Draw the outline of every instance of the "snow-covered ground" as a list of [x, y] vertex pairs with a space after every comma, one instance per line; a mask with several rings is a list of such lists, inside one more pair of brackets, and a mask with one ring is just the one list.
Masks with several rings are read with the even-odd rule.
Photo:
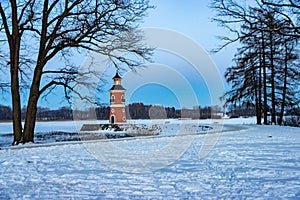
[[[217, 130], [225, 129], [225, 132], [213, 131], [209, 134], [193, 133], [194, 129], [189, 132], [183, 133], [177, 130], [188, 130], [185, 125], [195, 121], [170, 120], [164, 125], [170, 133], [163, 135], [146, 137], [121, 139], [62, 143], [55, 143], [44, 145], [27, 145], [16, 148], [5, 148], [0, 151], [0, 199], [300, 199], [300, 128], [272, 126], [260, 126], [254, 125], [254, 118], [248, 119], [226, 119], [222, 121], [199, 121], [200, 124], [209, 124]], [[48, 130], [60, 126], [65, 126], [64, 131], [75, 125], [54, 123], [48, 126]]]

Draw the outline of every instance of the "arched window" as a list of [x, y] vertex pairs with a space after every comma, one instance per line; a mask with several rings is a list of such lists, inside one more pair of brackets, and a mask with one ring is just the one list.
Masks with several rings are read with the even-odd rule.
[[125, 100], [124, 95], [121, 96], [121, 100], [124, 104]]
[[111, 101], [110, 99], [111, 103], [113, 103], [115, 102], [115, 96], [113, 94], [111, 97]]

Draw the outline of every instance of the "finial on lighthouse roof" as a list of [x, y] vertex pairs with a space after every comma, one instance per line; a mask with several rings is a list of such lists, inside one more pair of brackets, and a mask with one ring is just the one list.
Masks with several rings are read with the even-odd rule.
[[113, 79], [117, 78], [121, 78], [118, 73], [118, 68], [116, 68], [116, 73], [114, 77], [113, 78]]

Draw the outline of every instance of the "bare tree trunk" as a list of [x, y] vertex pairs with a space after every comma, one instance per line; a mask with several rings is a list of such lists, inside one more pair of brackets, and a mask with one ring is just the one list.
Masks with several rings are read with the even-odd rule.
[[274, 57], [274, 53], [273, 40], [273, 36], [272, 29], [271, 29], [269, 37], [270, 41], [270, 59], [271, 77], [271, 107], [272, 105], [271, 120], [272, 124], [276, 124], [276, 107], [275, 90], [275, 74]]
[[34, 142], [34, 132], [36, 120], [37, 110], [37, 105], [40, 94], [39, 90], [41, 79], [42, 73], [42, 69], [41, 65], [39, 65], [35, 68], [34, 75], [34, 76], [29, 96], [27, 109], [25, 123], [24, 128], [23, 141], [21, 141], [25, 143], [28, 142]]
[[24, 130], [23, 138], [22, 142], [26, 143], [27, 142], [34, 142], [34, 132], [36, 119], [37, 107], [37, 103], [38, 97], [34, 94], [32, 94], [32, 89], [30, 94], [26, 115]]
[[262, 83], [262, 77], [261, 62], [262, 64], [261, 59], [261, 55], [259, 58], [260, 65], [258, 70], [259, 74], [258, 81], [258, 89], [257, 87], [256, 92], [259, 94], [256, 94], [256, 107], [257, 105], [256, 112], [257, 120], [257, 124], [259, 125], [263, 124], [261, 122], [262, 115], [261, 111], [262, 105], [262, 93], [261, 89]]
[[259, 114], [259, 109], [260, 111], [259, 107], [258, 90], [257, 86], [255, 86], [255, 105], [256, 119], [258, 125], [260, 122], [261, 116]]
[[264, 33], [262, 30], [262, 56], [263, 78], [263, 86], [264, 100], [263, 105], [264, 103], [264, 124], [267, 125], [268, 123], [268, 113], [267, 106], [268, 108], [267, 103], [267, 82], [266, 65], [266, 59], [265, 46], [265, 42]]
[[21, 115], [21, 105], [20, 101], [19, 84], [18, 66], [18, 62], [16, 58], [13, 58], [10, 60], [14, 62], [12, 63], [11, 64], [11, 88], [12, 100], [13, 128], [14, 136], [14, 140], [12, 144], [14, 145], [18, 144], [21, 140], [22, 136], [22, 132]]
[[288, 53], [287, 46], [285, 43], [285, 57], [284, 62], [285, 66], [284, 71], [284, 81], [282, 98], [280, 114], [278, 124], [281, 125], [282, 125], [284, 112], [285, 106], [286, 96], [287, 84], [288, 68]]
[[[22, 137], [21, 111], [20, 94], [19, 87], [20, 89], [19, 82], [19, 65], [20, 43], [20, 37], [18, 25], [17, 8], [16, 1], [11, 1], [12, 17], [12, 32], [11, 36], [8, 36], [9, 45], [10, 49], [10, 62], [11, 84], [12, 106], [13, 118], [13, 122], [14, 140], [12, 144], [15, 145], [19, 143], [21, 141]], [[7, 35], [9, 35], [8, 31], [7, 30]]]
[[37, 105], [40, 94], [40, 84], [42, 75], [42, 71], [44, 66], [43, 62], [46, 55], [44, 54], [46, 39], [47, 31], [47, 27], [48, 11], [47, 13], [48, 5], [48, 0], [45, 0], [44, 3], [43, 11], [42, 24], [42, 29], [40, 41], [39, 52], [37, 61], [38, 61], [34, 71], [34, 76], [33, 78], [28, 101], [26, 116], [24, 128], [23, 141], [24, 143], [29, 142], [34, 142], [34, 132], [36, 119], [37, 111]]

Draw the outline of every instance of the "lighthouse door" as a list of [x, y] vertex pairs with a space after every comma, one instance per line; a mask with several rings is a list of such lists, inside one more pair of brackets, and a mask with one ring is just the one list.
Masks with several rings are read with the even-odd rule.
[[114, 116], [111, 116], [111, 124], [114, 124], [115, 118], [114, 120]]

